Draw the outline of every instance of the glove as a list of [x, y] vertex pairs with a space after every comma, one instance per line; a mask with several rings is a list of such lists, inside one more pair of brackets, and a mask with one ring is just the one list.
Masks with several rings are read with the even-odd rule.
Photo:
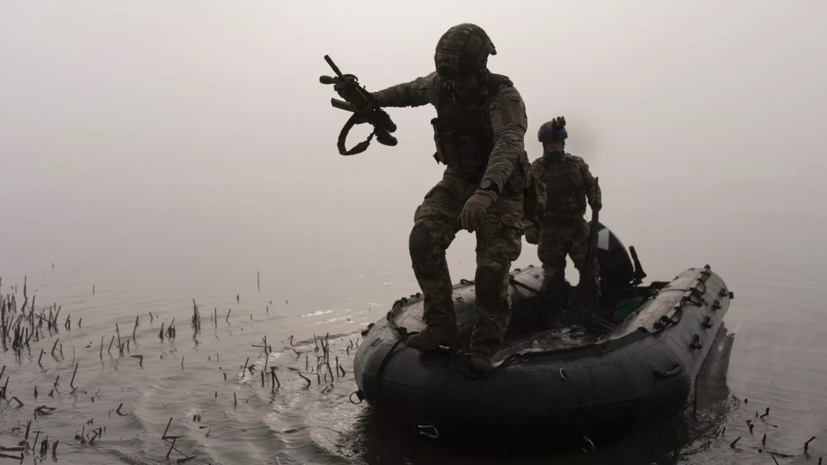
[[490, 191], [478, 189], [468, 200], [465, 204], [459, 218], [463, 229], [472, 232], [479, 230], [483, 226], [484, 215], [497, 198], [497, 195]]
[[588, 203], [590, 204], [590, 205], [592, 209], [596, 211], [600, 211], [602, 208], [602, 202], [598, 199], [594, 199]]
[[538, 236], [538, 232], [536, 228], [532, 226], [529, 226], [525, 231], [525, 235], [526, 241], [530, 244], [537, 245], [539, 237]]

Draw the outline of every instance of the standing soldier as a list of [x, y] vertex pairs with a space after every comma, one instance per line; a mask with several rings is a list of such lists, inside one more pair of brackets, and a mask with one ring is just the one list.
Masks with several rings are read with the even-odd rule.
[[442, 178], [426, 195], [414, 215], [414, 225], [410, 234], [409, 247], [413, 270], [424, 295], [425, 330], [408, 338], [408, 346], [426, 352], [435, 351], [440, 344], [460, 348], [452, 288], [445, 252], [459, 231], [476, 232], [476, 316], [470, 344], [470, 364], [481, 372], [491, 367], [490, 358], [501, 346], [511, 315], [511, 303], [508, 291], [508, 275], [511, 263], [520, 256], [525, 217], [524, 199], [528, 184], [529, 164], [524, 145], [527, 117], [523, 100], [511, 81], [505, 76], [492, 73], [487, 69], [487, 56], [497, 54], [493, 44], [481, 27], [465, 23], [450, 28], [438, 41], [434, 57], [436, 70], [423, 77], [373, 93], [381, 107], [415, 107], [430, 104], [436, 108], [437, 117], [431, 121], [435, 132], [436, 161], [447, 165]]
[[[563, 298], [562, 293], [565, 280], [566, 254], [570, 256], [582, 280], [591, 278], [582, 275], [589, 251], [589, 225], [584, 218], [587, 200], [594, 212], [601, 210], [601, 191], [590, 171], [588, 165], [582, 158], [566, 153], [564, 149], [567, 136], [565, 117], [558, 117], [541, 125], [537, 136], [543, 147], [543, 155], [531, 164], [532, 173], [544, 182], [546, 190], [546, 207], [539, 232], [529, 227], [525, 236], [529, 243], [538, 244], [538, 256], [543, 265], [544, 279], [540, 290], [546, 292], [551, 301], [559, 304]], [[592, 257], [592, 270], [596, 277], [599, 272], [595, 253]]]

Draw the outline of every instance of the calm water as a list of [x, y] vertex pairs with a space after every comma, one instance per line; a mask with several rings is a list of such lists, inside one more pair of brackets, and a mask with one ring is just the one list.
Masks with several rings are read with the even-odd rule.
[[[363, 233], [376, 240], [369, 244], [344, 227], [337, 246], [312, 247], [310, 238], [293, 244], [264, 248], [259, 259], [244, 244], [245, 230], [256, 227], [250, 223], [238, 223], [232, 248], [218, 249], [197, 241], [175, 243], [180, 259], [165, 267], [152, 265], [153, 239], [133, 235], [130, 245], [111, 257], [94, 254], [96, 261], [30, 261], [28, 252], [7, 247], [2, 270], [2, 292], [23, 301], [23, 275], [27, 276], [29, 300], [36, 296], [36, 307], [60, 305], [59, 333], [30, 344], [18, 358], [10, 349], [1, 354], [10, 393], [24, 404], [0, 402], [0, 444], [8, 448], [22, 441], [28, 420], [33, 420], [29, 434], [60, 442], [53, 457], [50, 451], [43, 460], [61, 463], [164, 463], [172, 442], [161, 438], [171, 416], [169, 435], [178, 436], [170, 458], [196, 457], [189, 463], [403, 463], [413, 457], [413, 463], [543, 463], [566, 456], [567, 463], [772, 463], [759, 449], [777, 452], [779, 463], [813, 463], [827, 452], [827, 364], [827, 321], [825, 308], [823, 248], [813, 247], [824, 234], [824, 225], [787, 211], [783, 217], [728, 209], [738, 198], [719, 198], [720, 207], [709, 211], [697, 195], [663, 212], [663, 227], [652, 228], [652, 217], [632, 208], [613, 227], [610, 206], [603, 217], [627, 245], [636, 245], [650, 279], [668, 279], [684, 268], [709, 263], [736, 293], [721, 334], [703, 372], [697, 420], [690, 413], [667, 425], [600, 448], [589, 456], [580, 451], [525, 457], [514, 451], [488, 451], [483, 455], [452, 449], [432, 440], [378, 426], [365, 405], [353, 405], [346, 399], [356, 389], [351, 370], [350, 347], [358, 343], [360, 330], [383, 315], [395, 299], [417, 291], [404, 249], [408, 224], [402, 221], [382, 234]], [[314, 336], [329, 336], [333, 369], [337, 358], [345, 376], [317, 378]], [[449, 253], [455, 280], [473, 275], [470, 237], [461, 235]], [[265, 336], [272, 349], [265, 362], [275, 369], [281, 386], [274, 391], [271, 378], [259, 378], [266, 358], [262, 347]], [[90, 446], [72, 438], [100, 427], [107, 428]], [[516, 266], [537, 262], [535, 247], [527, 246]], [[175, 318], [175, 339], [159, 338], [162, 323], [166, 329]], [[192, 327], [193, 298], [202, 316], [199, 332]], [[41, 404], [55, 409], [51, 414], [32, 417]], [[813, 436], [809, 461], [803, 453], [804, 443]], [[795, 240], [785, 239], [793, 224], [810, 226], [795, 228]], [[116, 324], [125, 346], [120, 356]], [[754, 417], [770, 408], [766, 422]], [[746, 422], [749, 418], [757, 425], [751, 435]], [[42, 459], [28, 452], [25, 461]], [[73, 393], [69, 383], [76, 368]], [[49, 396], [58, 375], [59, 387]], [[242, 371], [246, 359], [253, 370]], [[735, 449], [728, 445], [740, 436]]]

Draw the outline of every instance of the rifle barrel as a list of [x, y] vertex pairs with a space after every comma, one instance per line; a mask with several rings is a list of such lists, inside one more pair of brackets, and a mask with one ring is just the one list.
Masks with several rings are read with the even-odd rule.
[[325, 60], [337, 75], [338, 77], [343, 78], [343, 75], [339, 69], [328, 55], [325, 55], [324, 58]]

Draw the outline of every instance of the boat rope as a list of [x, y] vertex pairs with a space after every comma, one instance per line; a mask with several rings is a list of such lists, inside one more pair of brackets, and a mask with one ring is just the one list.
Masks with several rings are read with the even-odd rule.
[[685, 292], [690, 291], [694, 288], [668, 288], [670, 289], [664, 289], [658, 290], [659, 294], [663, 293], [672, 292]]
[[515, 287], [519, 287], [523, 288], [532, 292], [536, 295], [540, 295], [540, 291], [539, 290], [518, 281], [516, 279], [513, 275], [509, 275], [509, 283], [515, 286]]
[[706, 300], [699, 296], [697, 301], [692, 300], [694, 293], [690, 293], [690, 295], [682, 297], [681, 302], [682, 303], [689, 303], [693, 305], [698, 307], [702, 307], [706, 305], [707, 304]]
[[399, 340], [406, 340], [410, 335], [415, 334], [415, 332], [411, 333], [404, 327], [397, 324], [394, 317], [394, 310], [399, 306], [405, 305], [408, 300], [403, 298], [394, 304], [391, 310], [389, 310], [386, 317], [388, 322], [389, 327]]
[[[382, 375], [390, 360], [392, 356], [396, 353], [395, 351], [398, 345], [405, 340], [400, 338], [393, 344], [388, 352], [383, 359], [377, 371], [376, 377], [378, 380], [382, 380]], [[378, 404], [379, 401], [381, 388], [383, 384], [382, 382], [378, 382], [376, 389], [376, 399], [373, 403]]]
[[[396, 308], [407, 303], [407, 299], [404, 298], [394, 303], [391, 310], [387, 314], [388, 326], [397, 337], [396, 341], [384, 357], [377, 371], [377, 379], [381, 379], [382, 374], [387, 366], [390, 360], [395, 353], [397, 346], [408, 338], [417, 332], [409, 332], [405, 327], [397, 325], [393, 317], [393, 313]], [[350, 402], [354, 404], [360, 404], [364, 399], [364, 393], [360, 390], [352, 392], [349, 398]], [[364, 338], [370, 330], [375, 325], [371, 323], [366, 330], [361, 333]], [[382, 383], [378, 383], [377, 388], [377, 400], [382, 385]], [[360, 402], [353, 402], [353, 395], [356, 395]]]

